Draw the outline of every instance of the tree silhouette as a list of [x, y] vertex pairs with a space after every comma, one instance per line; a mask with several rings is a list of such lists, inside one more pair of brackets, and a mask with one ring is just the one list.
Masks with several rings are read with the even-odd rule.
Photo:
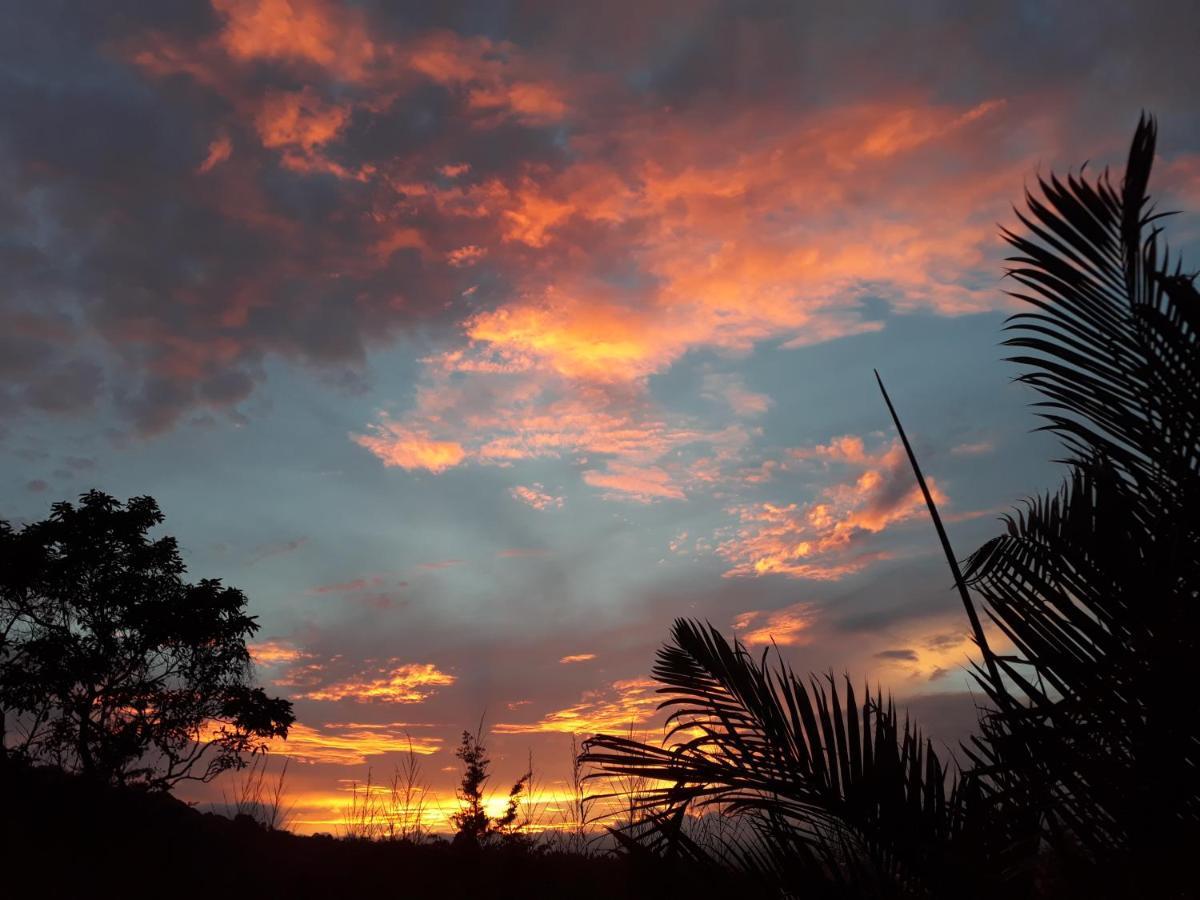
[[484, 807], [484, 788], [489, 776], [490, 759], [486, 755], [486, 748], [480, 742], [479, 737], [465, 730], [455, 756], [465, 765], [458, 795], [462, 806], [451, 818], [458, 830], [456, 835], [464, 841], [477, 843], [487, 835], [491, 821]]
[[49, 519], [17, 529], [0, 520], [0, 706], [12, 717], [11, 752], [109, 782], [166, 789], [184, 779], [208, 781], [224, 770], [242, 766], [242, 756], [262, 749], [271, 737], [285, 737], [294, 718], [289, 701], [270, 697], [251, 684], [251, 661], [245, 642], [259, 627], [245, 612], [246, 595], [211, 578], [188, 584], [174, 537], [149, 538], [147, 533], [164, 519], [152, 497], [135, 497], [124, 504], [97, 490], [81, 496], [78, 507], [65, 501], [54, 505]]
[[532, 767], [515, 782], [509, 792], [505, 810], [500, 816], [493, 818], [486, 812], [484, 790], [490, 775], [490, 763], [486, 748], [480, 741], [481, 728], [475, 735], [465, 730], [455, 756], [465, 764], [458, 794], [460, 810], [450, 817], [457, 830], [455, 842], [461, 845], [478, 846], [494, 836], [511, 839], [519, 834], [525, 823], [519, 821], [521, 798], [525, 793], [533, 776]]

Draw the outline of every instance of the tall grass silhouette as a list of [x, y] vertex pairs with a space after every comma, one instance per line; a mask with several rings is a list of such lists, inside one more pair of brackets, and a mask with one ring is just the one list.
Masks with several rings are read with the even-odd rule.
[[[1116, 185], [1109, 173], [1039, 179], [1040, 197], [1027, 193], [1022, 233], [1003, 232], [1017, 252], [1009, 273], [1030, 311], [1011, 317], [1007, 326], [1021, 382], [1039, 392], [1038, 412], [1066, 449], [1067, 480], [1058, 492], [1034, 498], [960, 568], [928, 491], [924, 493], [981, 653], [972, 673], [989, 702], [959, 764], [944, 762], [890, 701], [827, 678], [802, 679], [765, 653], [758, 659], [710, 626], [680, 619], [654, 665], [671, 725], [662, 746], [601, 734], [587, 743], [584, 756], [596, 775], [650, 778], [641, 827], [617, 829], [622, 842], [641, 851], [711, 863], [715, 854], [687, 836], [687, 815], [716, 803], [747, 825], [727, 838], [724, 857], [787, 895], [932, 897], [1085, 895], [1099, 897], [1194, 896], [1194, 848], [1200, 845], [1200, 724], [1189, 676], [1200, 647], [1200, 352], [1200, 293], [1168, 251], [1147, 192], [1156, 139], [1155, 120], [1143, 116], [1136, 129], [1123, 179]], [[976, 597], [985, 615], [1015, 647], [1015, 655], [996, 655], [987, 645]], [[883, 391], [922, 489], [923, 477], [892, 403]]]

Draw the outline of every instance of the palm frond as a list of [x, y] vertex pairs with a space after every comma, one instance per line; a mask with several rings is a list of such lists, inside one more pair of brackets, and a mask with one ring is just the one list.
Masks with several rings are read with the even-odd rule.
[[1146, 193], [1155, 147], [1155, 123], [1145, 118], [1138, 124], [1122, 185], [1114, 186], [1107, 172], [1094, 182], [1080, 176], [1040, 179], [1042, 198], [1027, 196], [1028, 214], [1018, 214], [1028, 235], [1006, 234], [1019, 253], [1011, 274], [1034, 311], [1011, 317], [1006, 345], [1022, 351], [1011, 359], [1026, 369], [1018, 378], [1042, 394], [1041, 415], [1070, 451], [1070, 474], [1061, 491], [1033, 499], [1007, 521], [1006, 533], [986, 543], [968, 560], [966, 577], [983, 598], [989, 617], [1016, 648], [1016, 656], [998, 659], [1002, 678], [980, 669], [975, 673], [996, 706], [971, 750], [977, 773], [1001, 802], [1034, 803], [1046, 821], [1046, 835], [1063, 851], [1102, 861], [1125, 856], [1143, 871], [1200, 836], [1200, 723], [1194, 701], [1179, 703], [1200, 649], [1200, 299], [1191, 276], [1171, 264]]
[[1115, 187], [1107, 170], [1094, 182], [1080, 176], [1039, 178], [1042, 199], [1026, 193], [1027, 213], [1017, 213], [1029, 235], [1005, 231], [1006, 240], [1018, 251], [1009, 274], [1022, 287], [1011, 295], [1033, 306], [1033, 310], [1010, 317], [1008, 329], [1015, 333], [1004, 345], [1022, 351], [1009, 360], [1028, 368], [1019, 378], [1044, 396], [1039, 406], [1047, 428], [1059, 434], [1076, 457], [1104, 456], [1142, 492], [1148, 504], [1171, 500], [1180, 481], [1194, 481], [1200, 461], [1200, 433], [1195, 412], [1200, 406], [1200, 305], [1192, 277], [1184, 276], [1177, 262], [1173, 271], [1146, 190], [1154, 157], [1156, 126], [1152, 119], [1142, 118], [1135, 133], [1123, 182]]
[[624, 834], [660, 852], [696, 852], [680, 838], [684, 812], [715, 807], [753, 822], [756, 837], [736, 849], [744, 865], [792, 879], [878, 892], [918, 896], [938, 885], [980, 875], [979, 835], [969, 819], [973, 789], [954, 780], [928, 741], [878, 693], [859, 698], [848, 678], [841, 690], [833, 676], [802, 681], [781, 663], [770, 665], [766, 653], [756, 660], [739, 642], [729, 643], [715, 628], [680, 619], [673, 626], [672, 642], [660, 650], [654, 670], [669, 710], [667, 739], [661, 748], [617, 736], [596, 736], [586, 745], [584, 759], [595, 768], [592, 778], [639, 777], [653, 785], [639, 800], [646, 817]]

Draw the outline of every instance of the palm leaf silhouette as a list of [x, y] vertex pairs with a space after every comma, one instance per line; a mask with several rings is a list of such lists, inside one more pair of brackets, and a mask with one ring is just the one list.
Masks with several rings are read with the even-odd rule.
[[[973, 554], [961, 575], [943, 530], [938, 528], [984, 660], [973, 672], [992, 703], [965, 751], [972, 768], [953, 777], [929, 745], [878, 693], [859, 702], [848, 679], [843, 699], [833, 678], [803, 682], [781, 663], [773, 668], [709, 626], [679, 620], [654, 669], [671, 712], [663, 748], [603, 735], [588, 742], [586, 757], [600, 775], [635, 775], [658, 783], [640, 799], [646, 820], [618, 834], [627, 845], [704, 859], [684, 827], [686, 811], [715, 805], [753, 821], [755, 836], [731, 849], [732, 858], [783, 887], [821, 896], [1011, 896], [1053, 889], [1056, 876], [1074, 879], [1065, 889], [1094, 896], [1191, 896], [1191, 856], [1200, 844], [1200, 718], [1188, 675], [1200, 653], [1200, 293], [1167, 252], [1146, 195], [1155, 147], [1155, 122], [1140, 120], [1120, 187], [1108, 176], [1039, 179], [1041, 198], [1027, 195], [1028, 215], [1017, 214], [1030, 235], [1005, 234], [1018, 253], [1011, 274], [1032, 311], [1010, 318], [1012, 360], [1027, 369], [1019, 378], [1041, 394], [1040, 415], [1067, 447], [1069, 476], [1059, 492], [1028, 500], [1024, 510], [1006, 518], [1007, 530]], [[1016, 655], [997, 655], [987, 647], [968, 588], [982, 596], [985, 613], [1014, 646]], [[1037, 845], [1039, 835], [1055, 851], [1048, 864]]]
[[1029, 235], [1005, 234], [1018, 253], [1010, 274], [1022, 288], [1013, 294], [1034, 308], [1010, 319], [1008, 346], [1021, 351], [1010, 359], [1027, 369], [1018, 379], [1038, 390], [1044, 427], [1060, 436], [1069, 452], [1070, 475], [1059, 492], [1028, 500], [1024, 510], [1006, 518], [1006, 531], [969, 557], [965, 577], [984, 599], [986, 612], [1017, 649], [1016, 657], [998, 658], [1001, 678], [978, 668], [975, 674], [995, 705], [971, 751], [978, 769], [1003, 802], [1035, 802], [1058, 852], [1142, 873], [1178, 871], [1200, 835], [1200, 724], [1194, 692], [1187, 688], [1200, 647], [1197, 629], [1200, 598], [1200, 346], [1200, 294], [1167, 253], [1146, 194], [1155, 148], [1155, 123], [1143, 117], [1135, 133], [1123, 182], [1117, 187], [1106, 171], [1094, 182], [1078, 177], [1039, 179], [1042, 198], [1027, 195], [1028, 215], [1018, 214]]
[[661, 748], [616, 736], [597, 735], [586, 744], [584, 760], [596, 768], [592, 777], [640, 777], [656, 784], [639, 799], [646, 818], [621, 830], [624, 842], [661, 852], [704, 855], [682, 829], [685, 810], [716, 807], [749, 820], [754, 834], [727, 850], [734, 860], [778, 883], [839, 895], [898, 896], [953, 895], [950, 885], [980, 884], [996, 872], [982, 867], [984, 838], [968, 816], [977, 791], [951, 777], [931, 745], [879, 694], [859, 699], [848, 678], [841, 692], [833, 676], [803, 681], [782, 663], [769, 664], [766, 651], [757, 661], [740, 642], [729, 643], [715, 628], [682, 619], [674, 623], [671, 643], [660, 649], [653, 671], [667, 697], [660, 708], [670, 709], [667, 738]]

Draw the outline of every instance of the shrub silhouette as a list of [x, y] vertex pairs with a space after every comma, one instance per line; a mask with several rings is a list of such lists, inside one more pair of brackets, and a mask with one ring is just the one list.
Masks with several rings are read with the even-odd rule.
[[164, 790], [184, 779], [209, 781], [222, 771], [243, 765], [243, 755], [262, 749], [271, 737], [285, 737], [294, 718], [290, 702], [269, 696], [251, 685], [251, 661], [245, 642], [258, 628], [254, 618], [245, 614], [246, 596], [210, 578], [190, 584], [173, 537], [148, 538], [149, 530], [164, 520], [153, 498], [137, 496], [124, 504], [97, 490], [81, 496], [78, 507], [65, 501], [54, 505], [49, 519], [17, 529], [0, 520], [0, 707], [15, 727], [9, 752], [114, 784], [138, 784]]
[[[1022, 380], [1042, 394], [1041, 415], [1069, 450], [1067, 484], [1056, 494], [1035, 498], [959, 570], [929, 493], [927, 499], [982, 652], [973, 674], [992, 704], [965, 753], [968, 766], [956, 779], [881, 697], [857, 703], [848, 683], [844, 708], [835, 685], [804, 684], [782, 665], [773, 669], [711, 628], [679, 620], [655, 667], [674, 725], [663, 748], [603, 735], [588, 741], [586, 757], [600, 775], [639, 773], [663, 785], [646, 796], [649, 827], [619, 835], [630, 846], [702, 857], [680, 826], [689, 805], [719, 803], [753, 823], [755, 836], [733, 848], [733, 859], [785, 890], [820, 896], [1019, 896], [1058, 889], [1091, 897], [1194, 896], [1192, 854], [1200, 842], [1200, 722], [1185, 687], [1200, 644], [1200, 292], [1166, 251], [1145, 193], [1154, 156], [1156, 124], [1144, 116], [1136, 130], [1122, 184], [1076, 176], [1040, 180], [1042, 199], [1027, 195], [1026, 237], [1005, 232], [1020, 254], [1011, 273], [1033, 311], [1009, 319]], [[969, 588], [983, 597], [985, 612], [1016, 648], [1016, 657], [996, 655], [988, 645]]]

